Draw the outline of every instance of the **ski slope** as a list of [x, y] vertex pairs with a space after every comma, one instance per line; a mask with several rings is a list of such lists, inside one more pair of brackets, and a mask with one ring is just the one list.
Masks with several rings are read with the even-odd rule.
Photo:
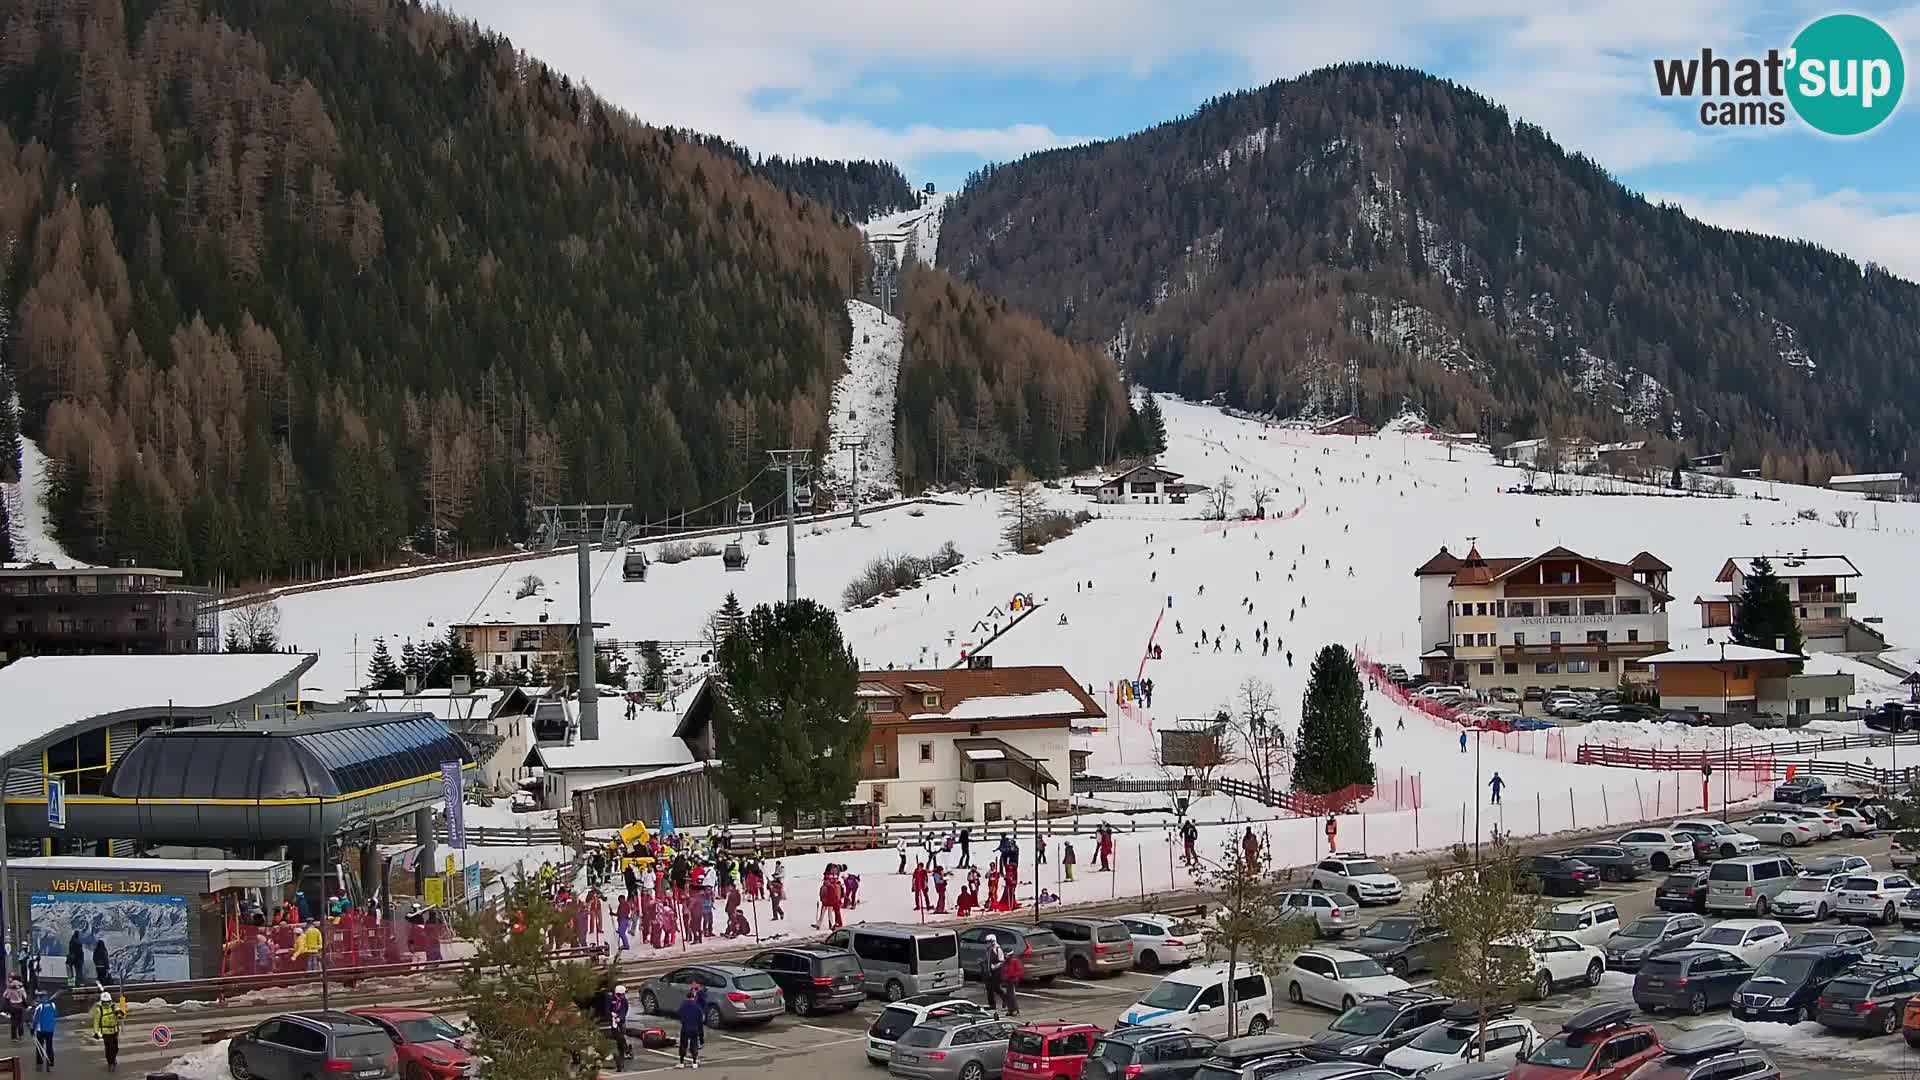
[[55, 537], [44, 503], [47, 480], [48, 459], [33, 439], [22, 436], [21, 441], [21, 480], [17, 483], [0, 483], [0, 497], [6, 500], [13, 536], [14, 560], [21, 562], [43, 562], [61, 566], [83, 565], [70, 556]]
[[859, 493], [862, 502], [889, 498], [897, 492], [895, 419], [897, 387], [903, 340], [903, 323], [870, 304], [850, 299], [848, 307], [853, 333], [845, 371], [833, 388], [829, 421], [830, 437], [825, 469], [829, 485], [837, 492], [850, 492], [854, 473], [853, 450], [839, 448], [842, 437], [865, 436], [868, 444], [858, 453]]
[[896, 254], [901, 266], [914, 259], [932, 265], [937, 265], [938, 242], [946, 204], [951, 197], [949, 192], [929, 196], [917, 207], [874, 218], [860, 227], [871, 243], [891, 242], [896, 245]]

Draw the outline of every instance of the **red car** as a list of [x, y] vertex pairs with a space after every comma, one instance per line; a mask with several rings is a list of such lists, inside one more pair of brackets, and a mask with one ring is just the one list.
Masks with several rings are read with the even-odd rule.
[[429, 1011], [403, 1008], [362, 1007], [348, 1010], [352, 1014], [368, 1020], [383, 1029], [396, 1045], [401, 1080], [462, 1080], [473, 1075], [475, 1066], [463, 1033], [456, 1027]]
[[1093, 1024], [1056, 1021], [1036, 1023], [1022, 1027], [1011, 1036], [1003, 1067], [1003, 1077], [1007, 1080], [1024, 1077], [1040, 1080], [1080, 1080], [1096, 1039], [1104, 1030]]
[[1634, 1006], [1624, 1002], [1596, 1005], [1574, 1015], [1565, 1024], [1560, 1033], [1521, 1057], [1507, 1076], [1507, 1080], [1624, 1080], [1643, 1064], [1660, 1056], [1663, 1051], [1658, 1035], [1651, 1027], [1635, 1022]]

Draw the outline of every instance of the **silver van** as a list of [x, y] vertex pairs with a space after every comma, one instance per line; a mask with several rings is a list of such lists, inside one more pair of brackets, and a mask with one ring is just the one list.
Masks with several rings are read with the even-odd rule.
[[956, 934], [952, 930], [926, 926], [878, 923], [843, 928], [826, 937], [827, 946], [849, 950], [858, 959], [869, 994], [878, 994], [891, 1001], [934, 991], [958, 991], [964, 983]]
[[1706, 906], [1709, 912], [1740, 911], [1763, 917], [1768, 916], [1773, 897], [1791, 888], [1798, 878], [1798, 871], [1784, 854], [1763, 854], [1737, 857], [1716, 862], [1709, 867]]

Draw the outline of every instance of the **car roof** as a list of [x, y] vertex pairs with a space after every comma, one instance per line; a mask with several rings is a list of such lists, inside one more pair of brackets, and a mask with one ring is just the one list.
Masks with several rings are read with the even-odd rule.
[[1086, 926], [1094, 926], [1115, 923], [1119, 921], [1115, 918], [1076, 916], [1062, 916], [1060, 917], [1051, 917], [1041, 920], [1039, 926], [1044, 928], [1053, 924], [1066, 924]]
[[696, 968], [715, 972], [730, 977], [757, 974], [762, 974], [761, 970], [739, 963], [721, 962], [694, 961], [674, 967], [671, 971], [676, 971]]
[[1315, 948], [1302, 951], [1301, 955], [1314, 954], [1337, 962], [1346, 961], [1359, 961], [1372, 959], [1364, 954], [1350, 950], [1335, 948]]
[[1097, 1025], [1086, 1022], [1066, 1021], [1062, 1019], [1051, 1021], [1037, 1021], [1021, 1025], [1020, 1030], [1046, 1035], [1089, 1029], [1099, 1030]]
[[1723, 919], [1715, 923], [1712, 928], [1730, 928], [1746, 930], [1761, 927], [1778, 927], [1782, 925], [1775, 920], [1751, 918], [1736, 918], [1734, 919]]
[[1557, 905], [1550, 910], [1555, 912], [1572, 913], [1581, 913], [1595, 908], [1610, 907], [1617, 909], [1616, 902], [1609, 900], [1585, 900], [1565, 902]]
[[393, 1022], [426, 1018], [437, 1015], [429, 1010], [404, 1007], [372, 1006], [359, 1006], [345, 1011], [361, 1017], [372, 1018]]
[[355, 1029], [366, 1028], [377, 1030], [376, 1026], [367, 1018], [342, 1010], [312, 1010], [283, 1013], [269, 1019], [294, 1019], [322, 1027]]
[[1157, 1026], [1128, 1026], [1102, 1032], [1099, 1036], [1100, 1040], [1134, 1044], [1166, 1037], [1194, 1035], [1199, 1038], [1209, 1038], [1183, 1029]]
[[978, 1003], [957, 996], [949, 992], [938, 991], [913, 995], [887, 1004], [919, 1008], [926, 1008], [949, 1003], [959, 1003], [979, 1008]]
[[[1167, 972], [1162, 978], [1162, 982], [1189, 983], [1203, 986], [1225, 978], [1228, 970], [1228, 965], [1223, 962], [1196, 965]], [[1245, 963], [1237, 965], [1235, 972], [1235, 978], [1251, 975], [1264, 975], [1257, 969], [1250, 969]]]
[[1817, 944], [1791, 945], [1774, 953], [1774, 957], [1793, 955], [1799, 955], [1814, 958], [1847, 953], [1851, 951], [1837, 944]]
[[824, 958], [851, 955], [848, 950], [836, 947], [821, 945], [787, 945], [770, 947], [766, 952], [791, 954]]
[[1355, 904], [1349, 894], [1323, 889], [1299, 888], [1283, 890], [1281, 895], [1296, 894], [1311, 896], [1321, 896], [1348, 904]]

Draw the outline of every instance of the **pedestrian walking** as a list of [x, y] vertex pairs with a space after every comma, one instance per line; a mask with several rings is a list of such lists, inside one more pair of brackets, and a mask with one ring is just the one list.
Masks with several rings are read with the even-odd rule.
[[1491, 789], [1491, 803], [1497, 805], [1502, 802], [1502, 792], [1506, 783], [1497, 771], [1493, 775], [1489, 785]]
[[1376, 725], [1375, 735], [1376, 747], [1378, 748], [1383, 746], [1384, 738], [1384, 734], [1383, 730], [1380, 726]]
[[1006, 1015], [1017, 1018], [1020, 1014], [1017, 992], [1017, 987], [1024, 973], [1024, 967], [1017, 953], [1006, 957], [1000, 968], [1001, 994]]
[[956, 868], [970, 867], [970, 828], [962, 827], [959, 832], [958, 840], [961, 856]]
[[102, 1042], [108, 1073], [117, 1071], [121, 1015], [114, 1003], [111, 993], [103, 991], [90, 1012], [92, 1031]]
[[989, 1011], [997, 1011], [997, 993], [1001, 968], [1005, 961], [1005, 954], [999, 943], [996, 935], [990, 933], [987, 938], [989, 951], [982, 961], [981, 979], [986, 999], [986, 1005]]
[[104, 939], [96, 938], [92, 952], [95, 981], [103, 987], [111, 984], [112, 980], [110, 967], [111, 963], [110, 953]]
[[898, 865], [897, 874], [907, 874], [908, 848], [907, 840], [903, 837], [897, 841], [896, 847], [898, 858]]
[[27, 995], [23, 984], [18, 977], [10, 977], [3, 997], [4, 1007], [9, 1019], [11, 1041], [16, 1044], [20, 1041], [24, 1033], [27, 1013]]
[[680, 1026], [677, 1068], [699, 1068], [699, 1054], [704, 1038], [705, 1011], [701, 985], [696, 981], [677, 1009]]
[[929, 871], [924, 863], [916, 861], [911, 880], [911, 890], [914, 902], [914, 910], [919, 911], [928, 908], [929, 876]]
[[771, 907], [771, 919], [778, 920], [784, 918], [783, 903], [785, 896], [784, 871], [783, 863], [776, 861], [775, 867], [768, 886], [768, 894]]
[[627, 1020], [630, 1012], [630, 1006], [625, 985], [615, 985], [608, 1003], [608, 1021], [615, 1052], [616, 1071], [624, 1071], [625, 1063], [631, 1056], [626, 1031]]
[[1071, 840], [1065, 840], [1063, 844], [1062, 856], [1061, 860], [1064, 872], [1064, 879], [1069, 882], [1074, 880], [1075, 865], [1077, 861], [1076, 854]]
[[55, 1067], [55, 1035], [58, 1019], [57, 1010], [49, 993], [42, 992], [32, 1012], [31, 1025], [36, 1045], [36, 1071], [53, 1071]]
[[1459, 752], [1464, 755], [1467, 751], [1468, 735], [1463, 729], [1459, 736]]

